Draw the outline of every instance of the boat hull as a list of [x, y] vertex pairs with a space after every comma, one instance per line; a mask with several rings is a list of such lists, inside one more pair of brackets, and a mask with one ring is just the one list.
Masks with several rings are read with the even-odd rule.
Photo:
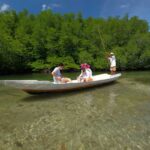
[[61, 93], [65, 92], [74, 91], [80, 90], [88, 88], [97, 87], [102, 85], [109, 84], [113, 82], [114, 82], [116, 81], [111, 81], [109, 82], [107, 84], [107, 82], [94, 85], [92, 84], [82, 86], [78, 86], [70, 88], [56, 89], [43, 89], [45, 90], [41, 89], [22, 89], [23, 91], [28, 93], [31, 94], [35, 94], [50, 93]]
[[93, 79], [95, 80], [88, 82], [78, 82], [75, 80], [71, 81], [73, 82], [60, 84], [55, 84], [49, 81], [45, 81], [31, 80], [5, 80], [5, 85], [9, 85], [8, 84], [12, 86], [20, 89], [24, 91], [25, 92], [32, 94], [50, 93], [73, 91], [74, 90], [78, 90], [88, 88], [94, 87], [110, 83], [115, 81], [121, 76], [120, 72], [119, 74], [112, 75], [104, 74], [93, 76]]

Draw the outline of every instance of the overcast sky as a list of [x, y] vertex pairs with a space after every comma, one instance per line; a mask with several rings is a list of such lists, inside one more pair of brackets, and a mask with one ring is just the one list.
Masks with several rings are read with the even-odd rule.
[[67, 13], [71, 13], [69, 12], [76, 13], [81, 12], [85, 18], [91, 16], [96, 18], [101, 17], [107, 18], [109, 16], [121, 16], [121, 17], [127, 14], [131, 17], [132, 16], [137, 16], [142, 19], [146, 19], [149, 23], [150, 21], [150, 0], [0, 0], [0, 12], [1, 12], [12, 9], [16, 10], [18, 12], [26, 8], [30, 12], [35, 14], [41, 12], [39, 11], [50, 9], [54, 12], [58, 12], [62, 14]]

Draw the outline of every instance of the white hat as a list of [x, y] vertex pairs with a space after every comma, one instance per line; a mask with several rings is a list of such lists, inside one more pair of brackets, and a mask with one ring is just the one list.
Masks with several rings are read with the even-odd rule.
[[114, 53], [112, 52], [109, 54], [114, 55]]

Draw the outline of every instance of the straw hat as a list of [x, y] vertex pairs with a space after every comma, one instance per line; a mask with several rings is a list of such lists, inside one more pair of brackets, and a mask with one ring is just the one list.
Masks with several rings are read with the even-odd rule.
[[112, 52], [109, 54], [114, 55], [114, 53]]

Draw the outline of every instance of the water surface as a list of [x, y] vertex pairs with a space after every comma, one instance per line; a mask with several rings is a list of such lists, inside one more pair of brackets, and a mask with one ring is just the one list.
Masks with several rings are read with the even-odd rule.
[[[28, 150], [80, 150], [121, 150], [149, 150], [150, 144], [150, 72], [125, 72], [121, 78], [115, 83], [90, 89], [67, 93], [55, 94], [32, 96], [19, 90], [4, 86], [0, 86], [0, 149], [5, 150]], [[35, 75], [14, 76], [0, 77], [0, 79], [40, 79], [45, 80], [50, 79], [49, 75], [45, 75], [33, 74]], [[76, 76], [76, 74], [72, 74], [71, 77]]]

